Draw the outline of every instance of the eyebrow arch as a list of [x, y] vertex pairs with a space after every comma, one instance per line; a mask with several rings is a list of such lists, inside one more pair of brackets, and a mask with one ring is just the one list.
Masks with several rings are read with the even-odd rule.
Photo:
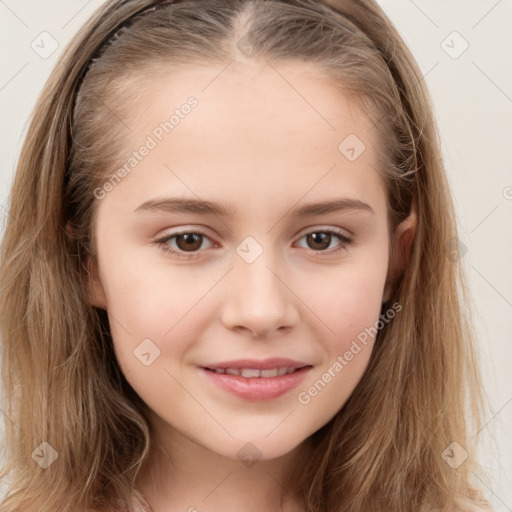
[[[232, 217], [236, 215], [237, 209], [233, 204], [229, 203], [225, 205], [209, 201], [192, 199], [178, 198], [156, 198], [147, 201], [137, 207], [133, 212], [141, 212], [188, 213], [193, 213], [205, 215], [214, 215], [224, 217]], [[329, 213], [337, 211], [352, 210], [358, 210], [367, 211], [375, 216], [375, 212], [370, 205], [357, 199], [349, 198], [336, 198], [336, 199], [313, 203], [304, 204], [290, 211], [287, 216], [305, 217]]]

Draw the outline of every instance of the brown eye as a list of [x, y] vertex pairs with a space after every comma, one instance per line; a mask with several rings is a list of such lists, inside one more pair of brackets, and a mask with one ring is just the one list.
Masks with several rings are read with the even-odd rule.
[[[307, 247], [315, 252], [322, 254], [329, 255], [342, 250], [352, 243], [352, 239], [347, 237], [340, 232], [326, 229], [327, 230], [319, 230], [311, 232], [305, 234], [301, 239], [305, 239]], [[338, 243], [332, 244], [338, 238]]]
[[205, 247], [208, 248], [214, 245], [208, 236], [200, 232], [183, 231], [168, 235], [154, 242], [163, 251], [170, 254], [174, 257], [181, 258], [192, 258], [201, 257], [204, 247], [202, 247], [205, 240], [211, 245]]
[[328, 248], [330, 244], [332, 237], [331, 233], [323, 232], [314, 232], [306, 235], [306, 239], [310, 248], [317, 250], [324, 250]]
[[196, 233], [186, 233], [172, 237], [176, 239], [176, 245], [180, 250], [187, 251], [193, 251], [197, 250], [201, 247], [203, 239], [203, 235]]

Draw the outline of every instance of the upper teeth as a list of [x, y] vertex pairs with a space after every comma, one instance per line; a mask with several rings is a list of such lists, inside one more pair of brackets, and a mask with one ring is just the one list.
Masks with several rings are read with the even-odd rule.
[[280, 367], [282, 368], [267, 369], [263, 370], [255, 369], [247, 369], [225, 368], [227, 369], [218, 368], [214, 370], [217, 373], [224, 373], [246, 377], [272, 377], [281, 376], [286, 374], [291, 373], [296, 370], [296, 367]]

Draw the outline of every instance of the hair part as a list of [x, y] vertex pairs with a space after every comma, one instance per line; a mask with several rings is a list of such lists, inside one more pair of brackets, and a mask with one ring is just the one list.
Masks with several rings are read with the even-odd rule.
[[[461, 306], [470, 302], [462, 266], [448, 257], [450, 242], [458, 237], [454, 209], [444, 169], [431, 104], [421, 73], [407, 47], [376, 1], [252, 0], [159, 2], [114, 0], [103, 5], [77, 34], [60, 59], [36, 105], [17, 168], [2, 249], [0, 315], [7, 462], [0, 476], [11, 475], [11, 487], [1, 506], [6, 511], [100, 511], [118, 506], [137, 511], [131, 475], [140, 469], [154, 448], [144, 403], [124, 378], [113, 351], [106, 311], [92, 306], [87, 293], [90, 277], [89, 257], [97, 264], [94, 240], [96, 206], [94, 191], [122, 161], [123, 148], [131, 147], [131, 132], [123, 121], [138, 106], [137, 95], [158, 76], [196, 65], [250, 65], [251, 59], [279, 62], [299, 61], [321, 70], [321, 78], [350, 97], [373, 122], [380, 169], [388, 195], [390, 247], [394, 230], [414, 209], [419, 217], [407, 267], [395, 276], [390, 301], [403, 306], [398, 316], [379, 331], [368, 367], [352, 395], [335, 417], [304, 443], [304, 459], [289, 478], [286, 489], [296, 494], [310, 512], [389, 511], [454, 511], [458, 499], [478, 496], [469, 481], [470, 474], [481, 469], [475, 458], [476, 442], [468, 437], [469, 428], [480, 431], [483, 398], [469, 313]], [[35, 464], [30, 455], [44, 440], [58, 452], [59, 461], [45, 469]], [[440, 455], [455, 440], [469, 452], [469, 459], [454, 471]], [[236, 45], [243, 36], [250, 45], [252, 57], [245, 56]]]

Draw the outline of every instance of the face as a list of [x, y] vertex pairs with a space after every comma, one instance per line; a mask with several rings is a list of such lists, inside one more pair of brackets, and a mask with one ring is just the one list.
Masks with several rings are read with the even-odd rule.
[[[241, 449], [257, 451], [259, 458], [270, 459], [290, 452], [335, 416], [351, 395], [367, 367], [374, 341], [373, 333], [387, 292], [386, 279], [390, 267], [386, 191], [379, 173], [371, 123], [352, 102], [318, 78], [320, 71], [290, 63], [274, 67], [264, 64], [242, 69], [199, 66], [161, 78], [141, 94], [125, 121], [132, 131], [124, 149], [126, 170], [97, 190], [97, 216], [94, 228], [98, 259], [91, 299], [96, 306], [107, 308], [116, 356], [126, 379], [151, 410], [151, 421], [161, 439], [184, 438], [212, 452], [235, 459], [240, 457]], [[292, 372], [276, 376], [269, 372], [255, 376], [260, 369]], [[210, 370], [214, 368], [233, 368], [225, 374]], [[201, 201], [215, 205], [211, 211]]]

